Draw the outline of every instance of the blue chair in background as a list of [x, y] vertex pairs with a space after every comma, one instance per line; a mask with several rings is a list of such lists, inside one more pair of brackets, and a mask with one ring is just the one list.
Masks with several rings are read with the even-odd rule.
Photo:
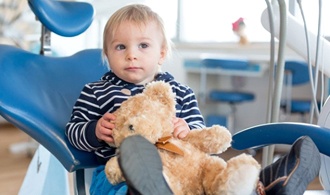
[[[221, 102], [229, 104], [231, 109], [231, 113], [227, 116], [225, 121], [223, 116], [215, 115], [210, 115], [206, 117], [207, 126], [211, 126], [213, 124], [221, 124], [226, 126], [230, 129], [235, 130], [235, 116], [237, 108], [237, 105], [246, 102], [252, 102], [255, 98], [254, 94], [250, 92], [244, 92], [236, 89], [232, 90], [212, 89], [209, 94], [209, 99], [214, 102], [221, 103]], [[202, 60], [203, 67], [208, 68], [232, 70], [232, 71], [239, 70], [247, 70], [250, 65], [247, 60], [229, 59], [218, 59], [206, 58]]]
[[285, 62], [285, 76], [284, 83], [285, 87], [283, 93], [283, 98], [281, 101], [281, 107], [285, 114], [289, 115], [294, 114], [300, 114], [301, 118], [301, 122], [306, 122], [305, 118], [307, 114], [311, 112], [312, 104], [312, 98], [302, 98], [294, 97], [293, 91], [294, 87], [305, 85], [308, 85], [310, 81], [309, 71], [308, 64], [303, 61], [296, 61], [290, 60]]

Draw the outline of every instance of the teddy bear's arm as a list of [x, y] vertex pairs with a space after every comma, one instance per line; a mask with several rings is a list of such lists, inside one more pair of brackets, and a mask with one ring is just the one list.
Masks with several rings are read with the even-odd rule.
[[200, 149], [200, 150], [210, 154], [218, 154], [223, 152], [227, 150], [227, 148], [231, 146], [231, 135], [230, 133], [225, 127], [217, 125], [214, 125], [214, 126], [202, 129], [197, 129], [190, 131], [190, 132], [183, 140], [187, 141], [192, 144], [196, 147]]
[[114, 184], [114, 185], [119, 183], [125, 180], [120, 169], [118, 162], [118, 158], [116, 157], [112, 157], [106, 164], [105, 169], [105, 173], [110, 183]]

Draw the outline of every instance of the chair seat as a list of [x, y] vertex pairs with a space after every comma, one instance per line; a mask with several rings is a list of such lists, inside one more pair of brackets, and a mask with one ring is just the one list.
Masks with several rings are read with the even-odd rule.
[[55, 33], [62, 36], [69, 37], [75, 36], [80, 34], [88, 28], [92, 22], [94, 17], [94, 9], [92, 5], [88, 3], [84, 2], [71, 1], [61, 1], [53, 0], [49, 1], [41, 0], [28, 0], [28, 3], [31, 9], [40, 21], [46, 28]]
[[301, 101], [295, 100], [291, 102], [291, 109], [292, 111], [290, 112], [296, 113], [300, 113], [309, 112], [311, 107], [311, 101]]
[[[311, 109], [311, 104], [312, 104], [311, 100], [292, 100], [291, 103], [291, 107], [290, 112], [293, 113], [299, 113], [303, 114], [305, 113], [309, 113]], [[286, 106], [288, 106], [284, 103], [280, 106], [285, 110], [286, 110]], [[318, 107], [320, 107], [320, 103], [318, 101]]]
[[255, 99], [254, 94], [246, 92], [225, 91], [220, 90], [214, 90], [210, 92], [210, 99], [213, 101], [219, 101], [233, 103], [239, 103], [247, 101], [251, 101]]

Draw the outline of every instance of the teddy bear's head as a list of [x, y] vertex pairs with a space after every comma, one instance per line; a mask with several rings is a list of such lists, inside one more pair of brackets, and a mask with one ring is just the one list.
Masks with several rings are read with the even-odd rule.
[[150, 142], [155, 143], [159, 138], [171, 135], [173, 128], [173, 119], [175, 116], [175, 97], [169, 84], [162, 81], [155, 81], [148, 84], [142, 93], [131, 97], [124, 101], [119, 109], [115, 111], [116, 119], [115, 124], [115, 128], [113, 131], [113, 135], [115, 146], [119, 146], [123, 140], [125, 138], [132, 135], [140, 134], [149, 140]]

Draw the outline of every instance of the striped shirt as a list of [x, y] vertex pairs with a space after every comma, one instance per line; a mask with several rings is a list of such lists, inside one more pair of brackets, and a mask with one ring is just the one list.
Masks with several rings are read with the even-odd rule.
[[[142, 92], [145, 87], [142, 85], [136, 85], [120, 79], [111, 71], [109, 71], [98, 81], [86, 84], [83, 89], [73, 108], [70, 120], [66, 126], [66, 134], [71, 144], [78, 149], [83, 151], [94, 152], [102, 162], [106, 162], [111, 157], [115, 155], [115, 148], [111, 147], [104, 142], [100, 142], [95, 135], [95, 130], [97, 122], [105, 113], [109, 112], [111, 113], [118, 109], [123, 101], [127, 100], [129, 97]], [[205, 127], [204, 120], [200, 112], [196, 98], [194, 93], [190, 87], [181, 84], [174, 80], [173, 76], [166, 72], [164, 73], [159, 73], [155, 78], [156, 81], [162, 80], [163, 81], [170, 84], [173, 91], [176, 95], [176, 116], [185, 120], [191, 129], [199, 129]], [[129, 96], [122, 93], [123, 89], [130, 90], [131, 94]]]

